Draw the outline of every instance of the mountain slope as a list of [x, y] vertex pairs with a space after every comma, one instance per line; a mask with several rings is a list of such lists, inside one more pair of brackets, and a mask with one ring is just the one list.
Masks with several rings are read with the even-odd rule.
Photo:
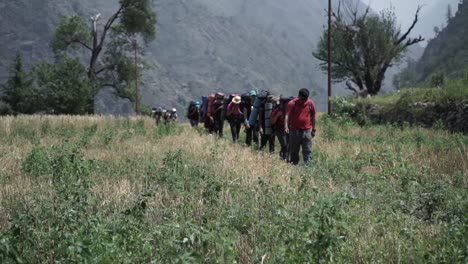
[[[325, 110], [325, 77], [318, 68], [318, 62], [312, 55], [326, 20], [326, 2], [300, 0], [287, 4], [281, 0], [155, 0], [154, 4], [158, 14], [157, 38], [147, 49], [144, 59], [154, 66], [146, 70], [141, 91], [144, 103], [150, 105], [160, 104], [167, 107], [183, 107], [187, 101], [218, 90], [228, 93], [245, 91], [249, 89], [265, 89], [284, 94], [295, 94], [300, 87], [308, 87], [315, 91], [317, 104], [321, 110]], [[53, 61], [49, 43], [61, 16], [77, 14], [87, 17], [101, 12], [104, 18], [116, 9], [117, 1], [100, 1], [18, 0], [0, 2], [0, 32], [5, 41], [0, 42], [0, 82], [4, 81], [7, 76], [6, 68], [11, 62], [17, 49], [24, 53], [26, 64], [30, 66], [42, 60]], [[131, 108], [129, 102], [114, 100], [109, 90], [100, 94], [98, 101], [98, 108], [101, 112], [122, 113]]]
[[401, 82], [407, 85], [412, 85], [427, 82], [433, 74], [442, 73], [451, 78], [457, 78], [465, 75], [468, 64], [468, 1], [465, 0], [463, 4], [460, 4], [456, 15], [451, 19], [446, 27], [433, 39], [429, 42], [425, 51], [421, 59], [409, 67], [400, 78], [402, 78]]

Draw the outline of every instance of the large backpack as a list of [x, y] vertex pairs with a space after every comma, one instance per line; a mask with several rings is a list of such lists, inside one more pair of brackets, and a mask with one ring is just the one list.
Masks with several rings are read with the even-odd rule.
[[232, 116], [228, 116], [227, 114], [228, 106], [232, 101], [235, 96], [241, 96], [238, 94], [230, 94], [228, 98], [225, 98], [224, 107], [225, 107], [225, 111], [226, 115], [225, 116], [225, 120], [228, 120], [226, 121], [231, 122]]
[[257, 96], [255, 101], [251, 112], [249, 118], [249, 124], [253, 126], [257, 124], [258, 116], [258, 112], [260, 107], [265, 104], [266, 101], [268, 96], [271, 94], [267, 91], [261, 91]]
[[195, 103], [195, 101], [191, 101], [189, 104], [189, 106], [187, 112], [187, 118], [190, 119], [191, 119], [191, 114], [194, 110], [195, 106], [196, 108]]

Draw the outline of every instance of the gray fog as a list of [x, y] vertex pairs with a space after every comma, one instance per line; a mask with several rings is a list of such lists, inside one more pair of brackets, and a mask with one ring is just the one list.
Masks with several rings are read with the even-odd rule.
[[400, 23], [404, 31], [410, 26], [414, 19], [414, 15], [419, 5], [422, 6], [418, 23], [412, 34], [414, 36], [422, 35], [424, 38], [429, 39], [434, 37], [434, 27], [437, 27], [441, 29], [446, 26], [446, 20], [447, 6], [451, 5], [452, 13], [455, 14], [460, 0], [362, 0], [366, 3], [374, 10], [378, 12], [384, 9], [393, 8]]

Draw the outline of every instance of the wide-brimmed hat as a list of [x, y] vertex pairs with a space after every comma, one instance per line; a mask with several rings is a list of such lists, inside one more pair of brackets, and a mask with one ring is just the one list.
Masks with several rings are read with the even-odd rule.
[[239, 96], [234, 96], [232, 100], [232, 103], [236, 104], [240, 104], [241, 100], [241, 97]]

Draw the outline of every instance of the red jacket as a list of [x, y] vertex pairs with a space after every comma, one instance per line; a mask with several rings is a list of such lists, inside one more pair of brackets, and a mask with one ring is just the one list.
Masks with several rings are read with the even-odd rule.
[[302, 103], [297, 96], [296, 98], [292, 100], [288, 103], [287, 110], [287, 114], [289, 117], [289, 128], [292, 129], [307, 130], [312, 128], [311, 117], [316, 117], [316, 111], [315, 106], [312, 100], [308, 99], [308, 100]]

